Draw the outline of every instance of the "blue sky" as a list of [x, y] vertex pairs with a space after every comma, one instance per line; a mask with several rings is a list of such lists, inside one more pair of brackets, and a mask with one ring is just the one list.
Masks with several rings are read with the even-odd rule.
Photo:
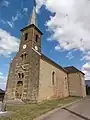
[[[0, 48], [0, 88], [5, 89], [6, 82], [9, 69], [9, 64], [11, 60], [15, 55], [18, 50], [18, 44], [20, 40], [21, 34], [20, 29], [26, 26], [28, 23], [32, 9], [33, 5], [33, 0], [1, 0], [0, 3], [0, 39], [1, 43]], [[57, 63], [63, 66], [69, 66], [73, 65], [79, 69], [80, 69], [87, 73], [87, 77], [89, 73], [87, 68], [89, 68], [90, 67], [89, 62], [84, 58], [87, 54], [85, 53], [90, 51], [89, 50], [84, 52], [82, 52], [82, 50], [76, 47], [70, 49], [66, 49], [64, 44], [64, 48], [62, 43], [66, 40], [63, 40], [61, 36], [58, 38], [54, 36], [55, 34], [54, 30], [52, 31], [50, 26], [52, 18], [56, 16], [55, 11], [57, 14], [57, 11], [53, 10], [51, 10], [48, 6], [48, 5], [43, 3], [38, 5], [38, 3], [37, 4], [37, 8], [41, 8], [40, 9], [38, 13], [38, 24], [40, 29], [43, 33], [42, 40], [42, 52], [47, 56], [53, 60]], [[57, 18], [60, 19], [60, 16]], [[55, 24], [54, 22], [53, 25]], [[36, 1], [38, 2], [38, 0]], [[89, 42], [88, 44], [90, 44]], [[40, 0], [39, 1], [40, 3]], [[57, 32], [58, 34], [58, 31]], [[60, 47], [57, 47], [58, 46]]]

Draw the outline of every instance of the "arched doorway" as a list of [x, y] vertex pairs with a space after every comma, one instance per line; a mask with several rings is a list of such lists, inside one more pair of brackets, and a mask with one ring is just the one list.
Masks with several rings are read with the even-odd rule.
[[21, 99], [22, 95], [23, 86], [23, 82], [22, 81], [18, 81], [16, 87], [16, 93], [15, 94], [17, 99]]

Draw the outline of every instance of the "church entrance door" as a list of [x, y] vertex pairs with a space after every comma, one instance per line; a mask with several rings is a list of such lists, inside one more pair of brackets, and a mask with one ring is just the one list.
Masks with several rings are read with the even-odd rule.
[[16, 94], [16, 99], [21, 99], [22, 95], [23, 86], [23, 82], [22, 81], [18, 81], [16, 87], [16, 91], [15, 96]]

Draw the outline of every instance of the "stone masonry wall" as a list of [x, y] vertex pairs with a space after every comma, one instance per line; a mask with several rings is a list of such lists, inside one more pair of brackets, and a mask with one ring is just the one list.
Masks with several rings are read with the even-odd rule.
[[[67, 73], [66, 73], [63, 71], [59, 69], [53, 65], [44, 60], [40, 59], [40, 74], [39, 89], [39, 96], [38, 101], [40, 102], [47, 99], [57, 98], [61, 98], [66, 97], [69, 95], [68, 92], [68, 86], [67, 77]], [[54, 85], [52, 82], [52, 73], [55, 72]]]

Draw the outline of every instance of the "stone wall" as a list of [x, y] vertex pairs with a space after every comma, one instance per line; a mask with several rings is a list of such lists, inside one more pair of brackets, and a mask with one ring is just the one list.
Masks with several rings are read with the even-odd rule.
[[8, 77], [6, 87], [5, 95], [4, 99], [5, 101], [9, 100], [13, 100], [14, 98], [14, 90], [13, 85], [15, 76], [14, 72], [15, 74], [15, 68], [16, 62], [14, 58], [13, 62], [14, 60], [14, 65], [12, 61], [10, 64], [10, 65]]
[[[68, 76], [69, 88], [69, 92], [70, 96], [81, 96], [81, 97], [85, 96], [85, 88], [84, 90], [85, 86], [82, 84], [81, 73], [79, 72], [75, 73], [69, 73]], [[84, 77], [83, 74], [82, 77]], [[83, 81], [84, 83], [84, 78]]]
[[[39, 86], [39, 96], [38, 101], [40, 102], [47, 99], [57, 98], [61, 98], [69, 96], [68, 95], [68, 86], [67, 73], [51, 64], [46, 61], [47, 60], [40, 59], [40, 71]], [[52, 82], [52, 73], [55, 72], [54, 81], [54, 85]]]

